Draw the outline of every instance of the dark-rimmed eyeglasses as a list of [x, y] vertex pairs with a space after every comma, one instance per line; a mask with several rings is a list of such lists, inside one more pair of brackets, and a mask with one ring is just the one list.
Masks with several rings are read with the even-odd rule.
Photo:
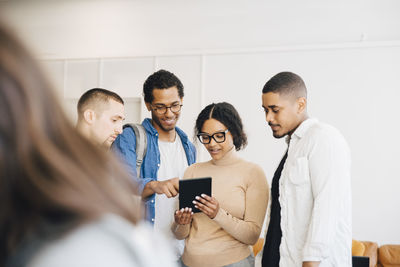
[[178, 113], [180, 112], [183, 105], [179, 103], [177, 103], [170, 106], [162, 105], [151, 105], [154, 111], [155, 111], [159, 114], [162, 115], [166, 113], [169, 108], [173, 113]]
[[197, 136], [199, 140], [202, 144], [209, 144], [211, 141], [213, 138], [216, 143], [222, 143], [224, 142], [226, 138], [226, 134], [229, 130], [228, 129], [226, 130], [221, 132], [217, 132], [211, 135], [209, 135], [205, 133], [201, 133], [197, 134]]

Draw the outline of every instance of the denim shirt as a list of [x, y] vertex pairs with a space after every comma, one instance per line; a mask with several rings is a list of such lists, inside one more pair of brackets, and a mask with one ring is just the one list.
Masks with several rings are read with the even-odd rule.
[[[140, 173], [139, 179], [136, 172], [136, 137], [132, 127], [126, 127], [121, 134], [117, 137], [112, 146], [112, 150], [124, 160], [128, 171], [133, 180], [138, 183], [139, 194], [141, 194], [146, 184], [151, 181], [157, 181], [157, 175], [160, 165], [160, 153], [158, 143], [158, 133], [151, 123], [151, 119], [147, 118], [142, 122], [142, 124], [146, 131], [147, 139], [147, 151], [142, 163]], [[175, 130], [180, 137], [184, 148], [189, 166], [196, 162], [196, 150], [194, 145], [189, 140], [187, 135], [180, 129], [176, 126]], [[146, 212], [146, 220], [154, 224], [155, 212], [155, 193], [144, 200]]]

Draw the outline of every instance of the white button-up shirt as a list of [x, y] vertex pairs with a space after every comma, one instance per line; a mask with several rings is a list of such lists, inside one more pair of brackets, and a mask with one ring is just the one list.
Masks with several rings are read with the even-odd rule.
[[351, 267], [352, 220], [351, 205], [351, 160], [348, 145], [338, 130], [326, 124], [321, 123], [314, 119], [307, 119], [300, 125], [292, 135], [289, 143], [288, 156], [283, 169], [279, 186], [280, 194], [282, 239], [280, 247], [280, 267], [301, 267], [303, 261], [321, 261], [320, 267], [334, 266], [339, 267]]

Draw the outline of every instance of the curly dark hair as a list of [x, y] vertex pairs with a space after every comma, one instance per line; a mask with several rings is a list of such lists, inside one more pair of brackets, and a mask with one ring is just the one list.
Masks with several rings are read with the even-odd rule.
[[153, 93], [152, 93], [154, 89], [165, 89], [176, 86], [177, 87], [180, 98], [184, 98], [184, 87], [182, 83], [176, 75], [168, 71], [162, 69], [158, 71], [149, 76], [144, 83], [143, 88], [144, 101], [147, 103], [151, 103], [154, 99]]
[[237, 111], [231, 103], [223, 102], [219, 103], [214, 103], [210, 104], [203, 109], [198, 116], [196, 122], [195, 129], [195, 136], [200, 133], [205, 121], [211, 118], [217, 120], [226, 126], [232, 135], [235, 148], [238, 151], [244, 148], [247, 144], [247, 137], [243, 129], [242, 121]]

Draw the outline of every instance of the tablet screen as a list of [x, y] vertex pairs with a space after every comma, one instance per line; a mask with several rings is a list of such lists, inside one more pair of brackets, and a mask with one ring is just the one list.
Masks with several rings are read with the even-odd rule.
[[186, 208], [186, 207], [191, 208], [194, 213], [201, 211], [196, 208], [192, 202], [196, 196], [201, 196], [201, 194], [205, 194], [211, 197], [211, 177], [205, 177], [201, 178], [196, 178], [181, 180], [179, 180], [179, 209]]

